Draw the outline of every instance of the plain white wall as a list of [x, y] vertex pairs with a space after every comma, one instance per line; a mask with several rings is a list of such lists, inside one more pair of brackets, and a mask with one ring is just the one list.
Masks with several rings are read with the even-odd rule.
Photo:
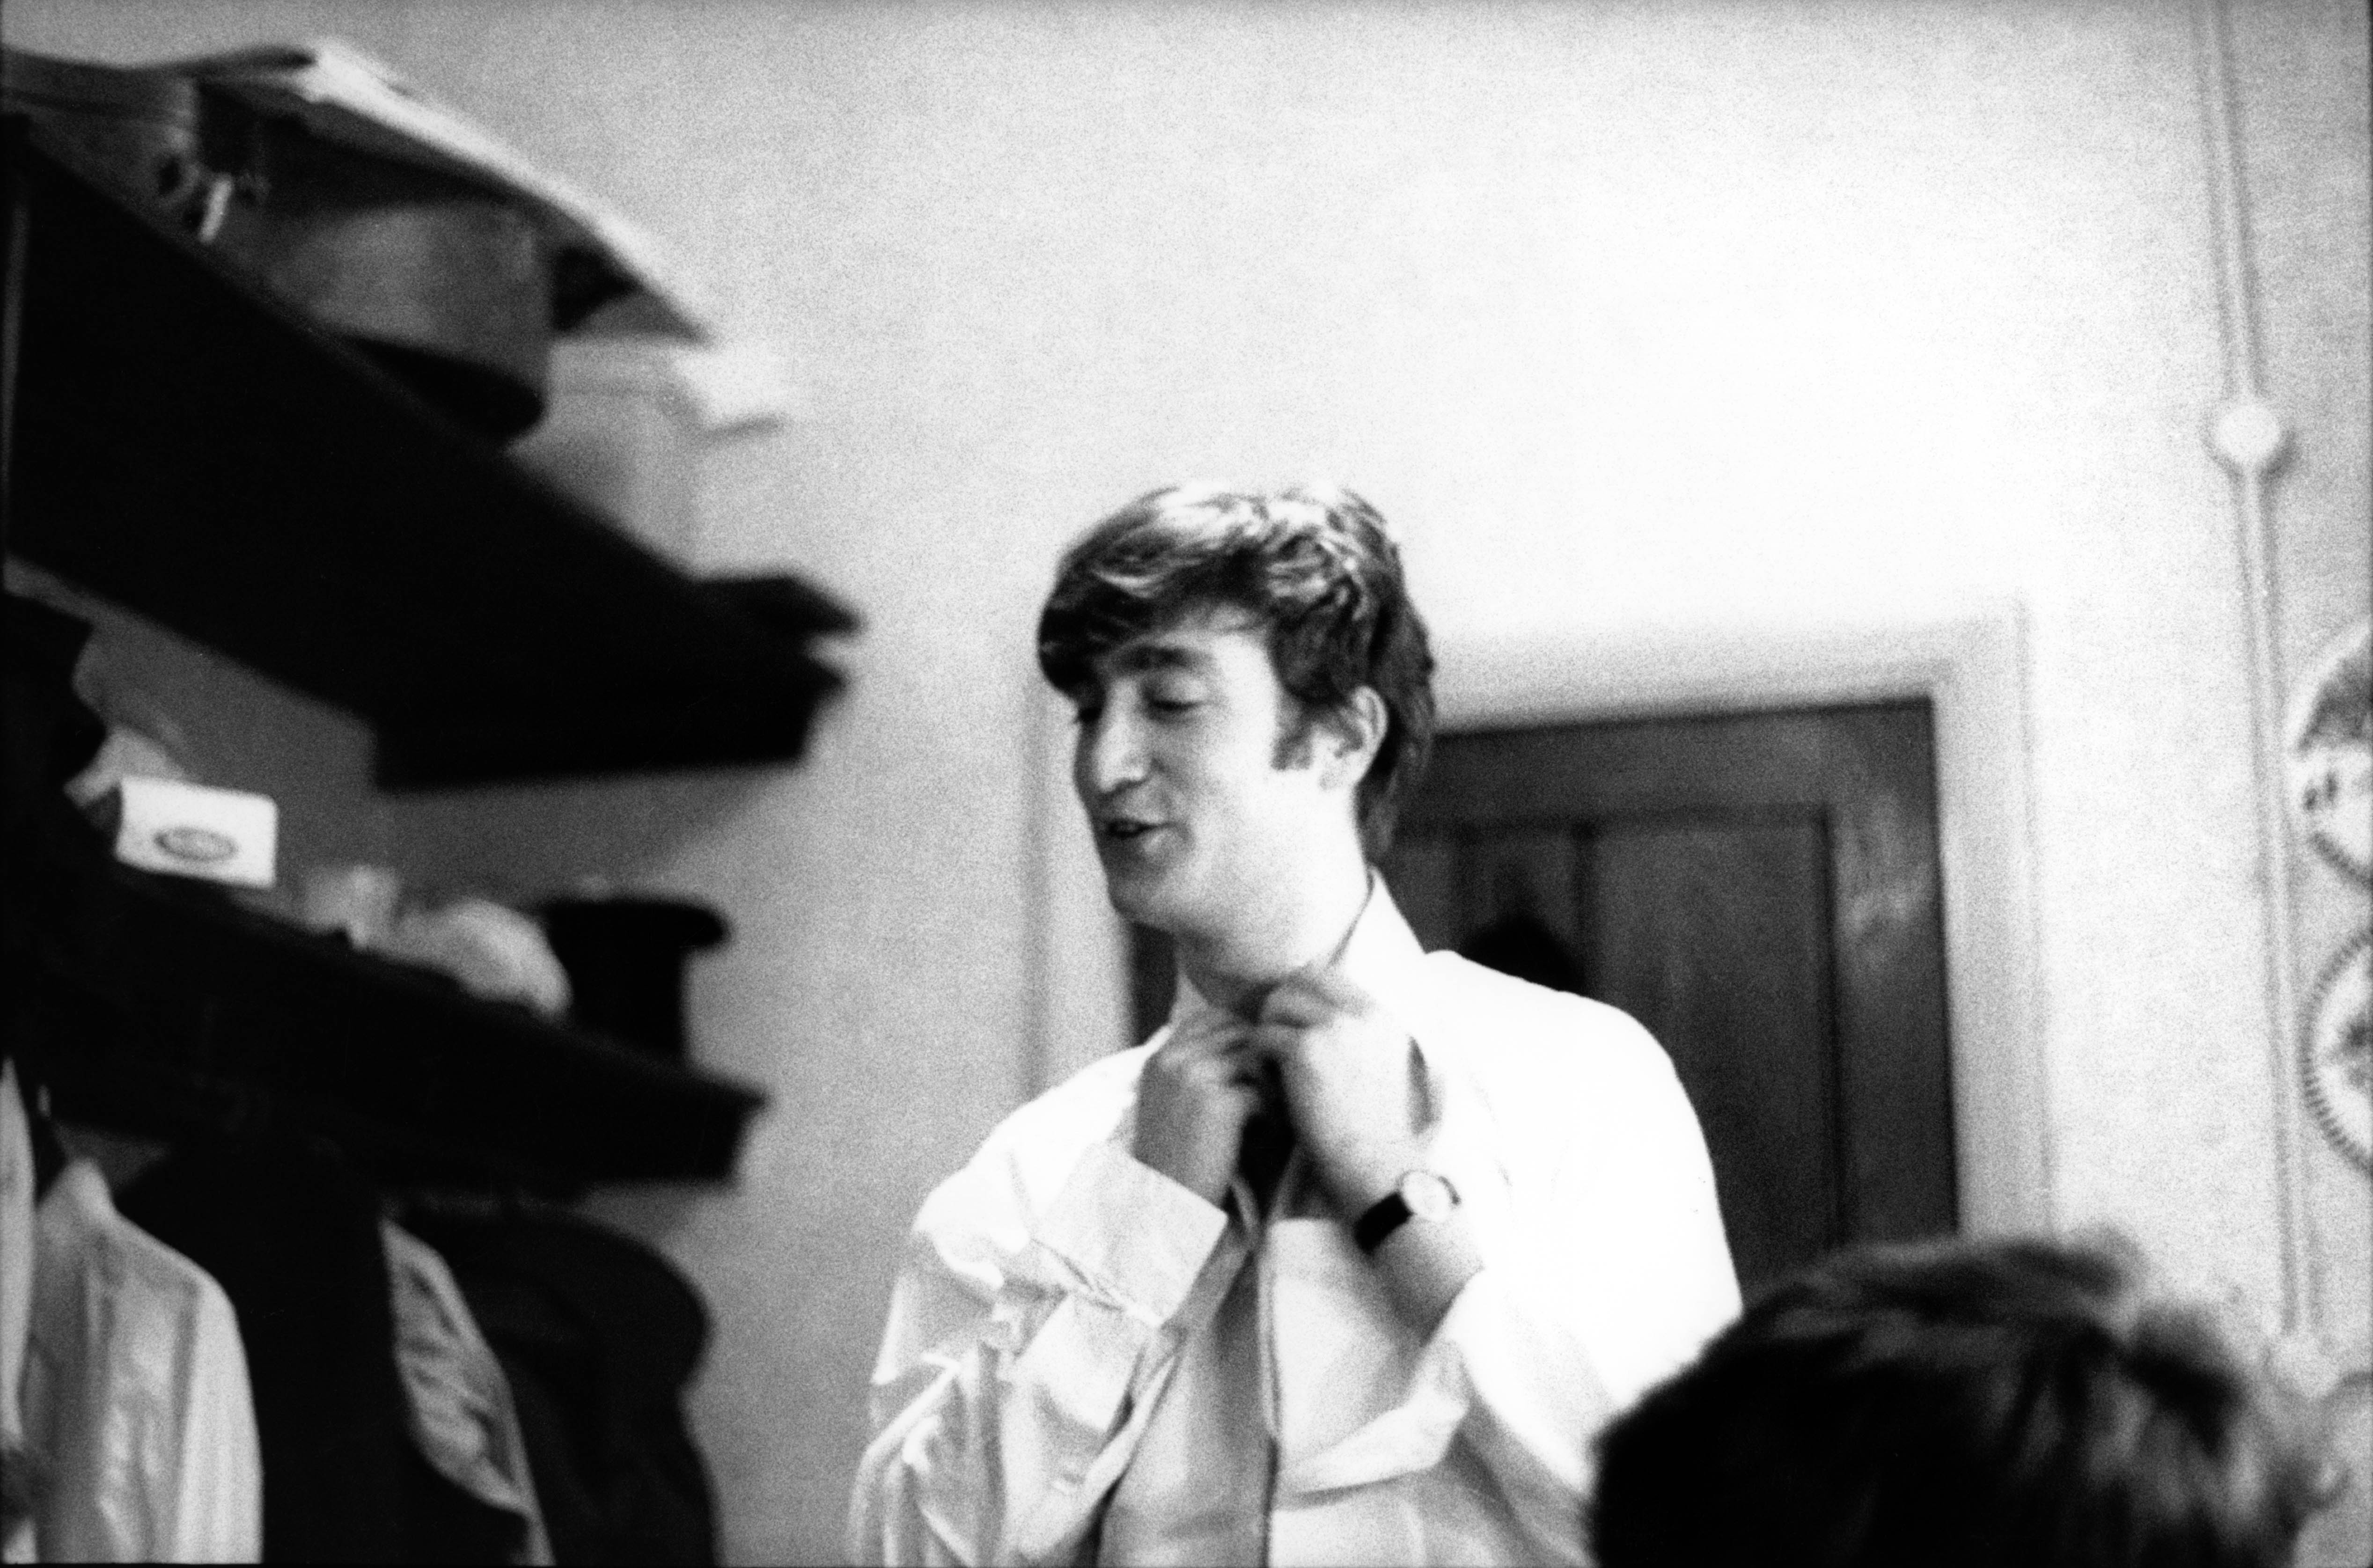
[[[865, 611], [851, 688], [798, 771], [490, 793], [369, 807], [387, 853], [418, 871], [537, 889], [591, 872], [699, 894], [729, 910], [737, 940], [696, 971], [695, 1027], [704, 1060], [766, 1083], [776, 1097], [731, 1190], [625, 1193], [605, 1203], [678, 1258], [708, 1292], [719, 1334], [693, 1404], [738, 1558], [832, 1558], [897, 1238], [920, 1197], [1028, 1087], [1071, 1000], [1033, 996], [1050, 877], [1084, 872], [1041, 842], [1056, 743], [1027, 651], [1035, 603], [1063, 538], [1140, 489], [1177, 477], [1338, 475], [1365, 490], [1404, 531], [1419, 599], [1449, 640], [1663, 618], [1851, 621], [1978, 596], [2025, 603], [2040, 1018], [2057, 1218], [2120, 1222], [2157, 1254], [2272, 1312], [2284, 1301], [2274, 1068], [2262, 998], [2265, 928], [2233, 513], [2200, 429], [2222, 386], [2206, 178], [2189, 8], [2170, 4], [1136, 5], [11, 3], [10, 41], [92, 58], [139, 59], [333, 31], [656, 229], [709, 290], [724, 321], [792, 352], [815, 416], [717, 463], [698, 546], [704, 566], [804, 570]], [[2277, 495], [2288, 661], [2366, 609], [2368, 441], [2365, 16], [2341, 0], [2241, 6], [2242, 122], [2262, 247], [2270, 390], [2300, 435]], [[2367, 1206], [2363, 1178], [2314, 1141], [2301, 1150], [2326, 1331], [2364, 1337]], [[2308, 962], [2364, 914], [2361, 894], [2299, 873]]]

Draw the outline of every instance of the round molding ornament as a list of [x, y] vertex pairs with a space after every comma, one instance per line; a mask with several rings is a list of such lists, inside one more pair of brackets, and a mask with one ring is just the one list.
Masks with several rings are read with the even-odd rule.
[[2209, 433], [2210, 445], [2220, 460], [2238, 472], [2264, 474], [2281, 459], [2288, 447], [2289, 432], [2274, 408], [2261, 399], [2244, 398], [2223, 404], [2212, 418]]
[[2373, 619], [2346, 630], [2329, 644], [2295, 688], [2285, 726], [2285, 766], [2289, 811], [2300, 830], [2329, 862], [2359, 881], [2373, 883]]
[[2373, 932], [2359, 932], [2335, 954], [2318, 981], [2314, 1004], [2300, 1048], [2304, 1093], [2317, 1121], [2335, 1147], [2369, 1173], [2373, 1173]]

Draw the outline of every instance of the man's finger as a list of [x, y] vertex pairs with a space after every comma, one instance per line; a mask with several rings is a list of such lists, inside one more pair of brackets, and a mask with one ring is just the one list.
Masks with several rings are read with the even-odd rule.
[[1203, 1063], [1222, 1064], [1249, 1051], [1250, 1031], [1245, 1024], [1235, 1024], [1223, 1028], [1207, 1028], [1175, 1034], [1162, 1048], [1162, 1054], [1174, 1062], [1183, 1065]]
[[1284, 1059], [1293, 1056], [1305, 1044], [1306, 1035], [1303, 1026], [1289, 1021], [1280, 1020], [1262, 1024], [1248, 1039], [1249, 1055], [1267, 1069], [1275, 1071]]
[[1199, 1013], [1188, 1019], [1172, 1033], [1171, 1041], [1182, 1045], [1225, 1044], [1246, 1032], [1250, 1025], [1230, 1014], [1212, 1012]]

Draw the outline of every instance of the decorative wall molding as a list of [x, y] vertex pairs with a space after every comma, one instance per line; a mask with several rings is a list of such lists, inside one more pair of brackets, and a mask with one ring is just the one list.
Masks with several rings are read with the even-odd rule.
[[2228, 0], [2198, 0], [2194, 14], [2205, 161], [2225, 362], [2223, 397], [2209, 413], [2205, 433], [2208, 448], [2231, 476], [2250, 696], [2258, 831], [2267, 919], [2263, 980], [2284, 1293], [2281, 1320], [2287, 1330], [2318, 1320], [2312, 1237], [2303, 1181], [2303, 1109], [2290, 1059], [2299, 1021], [2297, 929], [2290, 837], [2287, 829], [2282, 724], [2285, 706], [2277, 630], [2280, 623], [2273, 509], [2274, 481], [2291, 447], [2290, 430], [2262, 392], [2256, 277], [2245, 173], [2237, 124]]

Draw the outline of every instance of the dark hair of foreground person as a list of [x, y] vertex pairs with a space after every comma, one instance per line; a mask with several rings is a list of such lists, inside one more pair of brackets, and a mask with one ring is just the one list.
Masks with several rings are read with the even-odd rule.
[[1604, 1434], [1590, 1532], [1601, 1568], [2276, 1568], [2288, 1562], [2301, 1527], [2330, 1489], [2330, 1470], [2285, 1393], [2200, 1308], [2158, 1293], [2130, 1245], [2102, 1238], [2082, 1243], [2015, 1240], [1874, 1246], [1840, 1253], [1776, 1287], [1708, 1345], [1696, 1363], [1654, 1390]]

